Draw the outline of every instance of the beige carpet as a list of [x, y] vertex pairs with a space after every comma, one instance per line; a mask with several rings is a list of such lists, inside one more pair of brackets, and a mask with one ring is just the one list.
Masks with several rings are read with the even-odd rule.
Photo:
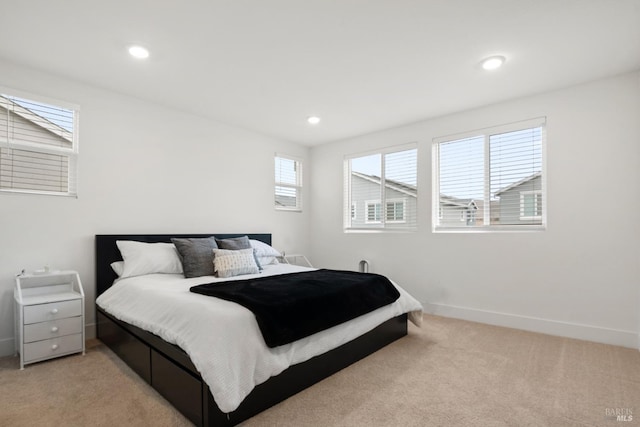
[[99, 341], [93, 339], [87, 343], [86, 355], [79, 354], [28, 365], [20, 372], [18, 357], [0, 358], [0, 426], [76, 427], [81, 426], [192, 426], [189, 422]]
[[[556, 337], [432, 316], [425, 316], [425, 324], [421, 330], [411, 326], [408, 336], [333, 376], [243, 423], [244, 427], [265, 426], [627, 426], [640, 425], [640, 353], [636, 350]], [[19, 372], [17, 358], [0, 358], [0, 425], [21, 426], [181, 426], [189, 423], [102, 345], [95, 341], [85, 356], [72, 356], [28, 366], [24, 371]], [[610, 416], [616, 408], [634, 417], [630, 422], [617, 421]]]

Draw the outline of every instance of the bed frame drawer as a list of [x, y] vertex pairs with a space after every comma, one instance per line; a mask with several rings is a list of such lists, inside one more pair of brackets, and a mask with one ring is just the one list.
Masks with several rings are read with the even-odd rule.
[[203, 418], [202, 403], [203, 393], [201, 381], [197, 379], [185, 370], [175, 364], [153, 349], [151, 351], [151, 374], [152, 380], [151, 385], [163, 396], [168, 400], [191, 421], [198, 426], [203, 425]]
[[139, 340], [114, 322], [111, 321], [98, 310], [97, 317], [98, 338], [102, 341], [128, 365], [150, 385], [151, 381], [150, 347]]

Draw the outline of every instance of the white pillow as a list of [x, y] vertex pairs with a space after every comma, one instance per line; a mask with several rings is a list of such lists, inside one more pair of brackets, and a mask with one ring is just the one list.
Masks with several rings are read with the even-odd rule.
[[270, 265], [270, 264], [275, 265], [280, 263], [276, 257], [258, 257], [258, 262], [259, 262], [261, 266]]
[[122, 274], [124, 270], [124, 261], [118, 261], [110, 264], [110, 265], [115, 273], [116, 273], [118, 277], [122, 276]]
[[214, 257], [214, 269], [219, 278], [224, 278], [246, 274], [255, 274], [259, 273], [259, 269], [257, 265], [253, 254], [254, 250], [253, 248], [246, 248], [248, 249], [235, 250], [213, 249]]
[[175, 247], [172, 243], [148, 243], [133, 241], [124, 241], [116, 241], [124, 261], [124, 267], [121, 278], [156, 273], [173, 273], [178, 274], [183, 273], [182, 265], [177, 251]]
[[278, 264], [277, 258], [282, 256], [280, 252], [275, 249], [271, 246], [263, 242], [256, 240], [251, 239], [250, 242], [251, 246], [255, 249], [257, 258], [260, 265]]

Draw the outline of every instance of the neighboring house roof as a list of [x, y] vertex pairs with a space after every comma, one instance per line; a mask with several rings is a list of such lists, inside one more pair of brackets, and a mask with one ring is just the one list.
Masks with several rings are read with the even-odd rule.
[[[417, 197], [417, 188], [416, 186], [389, 179], [385, 179], [385, 187], [391, 189], [401, 192], [409, 196], [413, 197]], [[381, 178], [374, 175], [370, 175], [352, 171], [352, 175], [379, 185], [380, 185]]]
[[440, 194], [440, 203], [453, 206], [462, 207], [468, 208], [469, 207], [476, 209], [478, 209], [478, 203], [473, 199], [466, 198], [466, 199]]
[[[460, 207], [469, 208], [477, 210], [479, 209], [478, 203], [482, 203], [473, 199], [465, 199], [444, 195], [440, 195], [440, 203]], [[403, 193], [413, 197], [417, 197], [417, 188], [416, 186], [389, 179], [385, 179], [385, 183], [386, 187]], [[352, 172], [352, 175], [368, 181], [378, 185], [380, 185], [381, 178], [375, 175], [370, 175], [358, 172]]]
[[500, 194], [510, 190], [524, 184], [533, 180], [541, 176], [541, 171], [530, 176], [524, 178], [512, 184], [501, 189], [497, 192], [496, 191], [495, 196], [499, 196]]
[[73, 141], [73, 136], [71, 132], [41, 116], [29, 109], [24, 107], [23, 106], [4, 96], [0, 95], [0, 106], [8, 111], [12, 112], [17, 115], [40, 127], [56, 136], [61, 137], [72, 143]]

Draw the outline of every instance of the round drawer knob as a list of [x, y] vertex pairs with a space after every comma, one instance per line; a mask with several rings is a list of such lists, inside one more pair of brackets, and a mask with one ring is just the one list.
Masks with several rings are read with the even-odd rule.
[[56, 314], [58, 313], [58, 309], [57, 308], [53, 308], [51, 311], [51, 314]]
[[56, 332], [60, 329], [56, 326], [55, 326], [51, 328], [51, 332]]
[[57, 345], [59, 344], [54, 344], [51, 346], [52, 350], [57, 350], [59, 346]]

